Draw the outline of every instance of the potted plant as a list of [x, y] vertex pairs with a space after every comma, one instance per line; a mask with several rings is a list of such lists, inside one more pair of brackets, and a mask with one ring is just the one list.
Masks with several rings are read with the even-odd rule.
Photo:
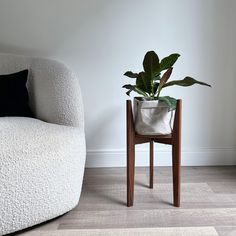
[[181, 80], [176, 80], [168, 81], [171, 75], [173, 70], [173, 66], [177, 60], [180, 55], [176, 53], [168, 56], [164, 58], [160, 61], [158, 55], [154, 51], [150, 51], [146, 53], [143, 62], [143, 69], [145, 70], [138, 73], [134, 73], [128, 70], [124, 75], [130, 78], [135, 79], [136, 83], [134, 84], [127, 84], [122, 87], [129, 90], [125, 93], [129, 96], [132, 90], [137, 93], [143, 97], [134, 97], [134, 115], [135, 129], [137, 133], [144, 135], [161, 135], [170, 134], [172, 131], [172, 123], [173, 113], [176, 107], [177, 100], [175, 98], [168, 96], [160, 96], [161, 91], [165, 88], [176, 85], [185, 87], [190, 86], [197, 84], [203, 85], [211, 87], [209, 84], [196, 80], [188, 76]]

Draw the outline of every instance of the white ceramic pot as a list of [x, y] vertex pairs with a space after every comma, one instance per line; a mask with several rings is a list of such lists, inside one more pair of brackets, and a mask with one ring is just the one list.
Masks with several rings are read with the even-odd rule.
[[135, 129], [138, 134], [145, 135], [166, 135], [171, 133], [172, 131], [173, 123], [174, 111], [169, 111], [169, 108], [165, 102], [156, 100], [147, 100], [141, 97], [135, 97], [134, 100], [134, 115]]

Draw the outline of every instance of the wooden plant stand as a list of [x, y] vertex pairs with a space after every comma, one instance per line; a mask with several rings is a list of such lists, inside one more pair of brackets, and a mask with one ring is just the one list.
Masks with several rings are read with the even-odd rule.
[[135, 132], [134, 125], [131, 100], [127, 100], [126, 103], [127, 128], [127, 207], [133, 206], [134, 196], [134, 185], [135, 163], [135, 145], [150, 142], [150, 174], [149, 187], [153, 189], [153, 168], [154, 146], [154, 142], [165, 144], [172, 145], [172, 161], [173, 183], [173, 198], [175, 207], [180, 207], [180, 183], [181, 153], [181, 136], [182, 104], [182, 100], [178, 100], [174, 119], [174, 124], [172, 134], [168, 135], [140, 135]]

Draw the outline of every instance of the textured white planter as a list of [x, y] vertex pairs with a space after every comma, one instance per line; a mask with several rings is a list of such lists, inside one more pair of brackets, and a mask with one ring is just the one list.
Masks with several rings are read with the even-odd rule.
[[135, 129], [138, 134], [145, 135], [163, 135], [170, 134], [172, 131], [173, 115], [173, 111], [169, 111], [169, 109], [166, 103], [161, 101], [155, 100], [144, 100], [144, 98], [139, 97], [135, 97], [137, 98], [134, 98], [134, 115]]

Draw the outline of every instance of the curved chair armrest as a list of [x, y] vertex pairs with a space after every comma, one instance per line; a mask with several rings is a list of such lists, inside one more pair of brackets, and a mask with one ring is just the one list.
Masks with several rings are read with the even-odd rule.
[[31, 104], [37, 118], [52, 123], [84, 128], [84, 115], [82, 97], [78, 79], [76, 75], [71, 71], [63, 64], [56, 61], [47, 59], [39, 58], [32, 58], [31, 68], [29, 76], [29, 81], [28, 85], [29, 89]]

